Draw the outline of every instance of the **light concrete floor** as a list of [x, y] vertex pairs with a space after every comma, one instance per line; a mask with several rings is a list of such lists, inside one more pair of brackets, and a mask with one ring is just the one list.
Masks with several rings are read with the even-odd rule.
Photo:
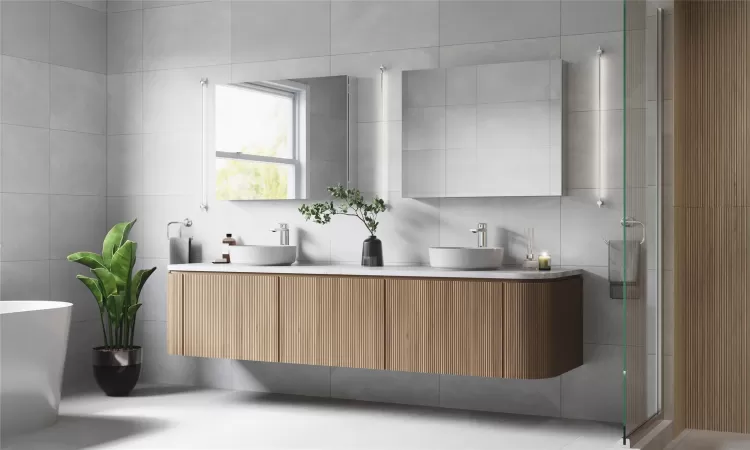
[[478, 412], [269, 394], [172, 387], [139, 387], [128, 398], [109, 398], [98, 392], [76, 394], [63, 399], [58, 422], [50, 428], [3, 442], [3, 448], [14, 450], [132, 449], [474, 449], [597, 450], [616, 448], [621, 429], [618, 425], [550, 418]]
[[717, 432], [701, 430], [686, 430], [674, 441], [666, 448], [669, 450], [750, 450], [750, 435], [746, 434]]

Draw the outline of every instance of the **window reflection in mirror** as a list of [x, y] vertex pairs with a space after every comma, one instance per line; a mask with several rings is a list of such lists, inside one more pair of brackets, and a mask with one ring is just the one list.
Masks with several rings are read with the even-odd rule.
[[349, 182], [350, 162], [349, 153], [352, 149], [349, 125], [351, 120], [349, 102], [350, 80], [347, 76], [329, 77], [221, 85], [216, 87], [216, 196], [218, 200], [269, 200], [326, 198], [326, 186], [339, 184], [352, 186]]

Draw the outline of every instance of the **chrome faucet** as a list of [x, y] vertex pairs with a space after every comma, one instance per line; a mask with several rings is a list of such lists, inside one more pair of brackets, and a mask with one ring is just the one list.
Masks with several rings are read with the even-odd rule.
[[477, 234], [477, 243], [478, 247], [482, 248], [487, 247], [487, 223], [478, 223], [477, 228], [468, 230], [473, 233]]
[[289, 245], [289, 229], [288, 224], [284, 223], [279, 223], [278, 228], [273, 228], [269, 231], [274, 232], [279, 232], [280, 241], [279, 244], [282, 245]]

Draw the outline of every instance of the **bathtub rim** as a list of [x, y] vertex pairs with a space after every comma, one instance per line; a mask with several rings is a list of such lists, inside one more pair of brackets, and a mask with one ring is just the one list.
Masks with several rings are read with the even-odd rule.
[[[28, 313], [38, 311], [72, 308], [74, 304], [69, 302], [42, 300], [4, 300], [0, 302], [0, 316], [23, 313]], [[21, 308], [6, 310], [9, 305], [11, 307], [16, 306]]]

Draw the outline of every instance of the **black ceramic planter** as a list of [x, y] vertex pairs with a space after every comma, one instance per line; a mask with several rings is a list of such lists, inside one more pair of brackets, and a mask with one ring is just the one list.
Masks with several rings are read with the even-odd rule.
[[108, 349], [104, 347], [97, 347], [93, 349], [93, 369], [96, 382], [106, 395], [115, 397], [128, 396], [137, 383], [140, 374], [142, 359], [141, 347], [137, 346], [130, 349]]
[[362, 258], [361, 265], [375, 267], [383, 266], [383, 261], [382, 242], [375, 236], [372, 235], [363, 241]]

